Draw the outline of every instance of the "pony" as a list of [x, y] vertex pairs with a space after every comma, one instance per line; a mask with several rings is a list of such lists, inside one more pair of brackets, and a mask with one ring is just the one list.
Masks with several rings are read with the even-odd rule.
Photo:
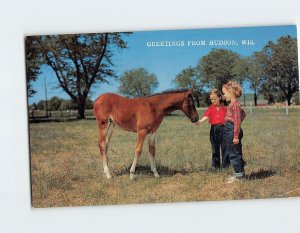
[[165, 116], [176, 110], [180, 110], [190, 119], [192, 123], [197, 123], [199, 118], [192, 95], [193, 93], [192, 89], [183, 89], [181, 90], [172, 90], [144, 97], [130, 98], [123, 97], [117, 94], [111, 93], [106, 93], [98, 97], [95, 101], [93, 107], [94, 114], [98, 125], [99, 133], [99, 139], [98, 144], [103, 164], [104, 173], [109, 180], [111, 176], [108, 166], [108, 158], [107, 154], [110, 140], [113, 132], [113, 128], [117, 125], [124, 130], [137, 133], [137, 142], [136, 142], [134, 158], [130, 170], [130, 179], [133, 180], [137, 163], [142, 151], [143, 144], [146, 137], [148, 134], [149, 154], [151, 170], [156, 178], [160, 177], [157, 171], [155, 159], [155, 134]]

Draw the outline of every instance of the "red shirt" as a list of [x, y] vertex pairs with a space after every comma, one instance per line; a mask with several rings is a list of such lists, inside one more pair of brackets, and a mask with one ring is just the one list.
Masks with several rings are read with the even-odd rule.
[[203, 115], [209, 118], [209, 123], [213, 125], [222, 124], [226, 123], [225, 122], [225, 117], [227, 110], [227, 109], [224, 105], [220, 105], [218, 110], [217, 107], [215, 105], [211, 105], [206, 111]]
[[242, 108], [241, 108], [239, 103], [237, 99], [231, 101], [227, 109], [227, 112], [225, 117], [225, 121], [228, 121], [234, 123], [234, 138], [238, 138], [240, 130], [241, 123], [244, 119], [246, 116], [246, 115]]

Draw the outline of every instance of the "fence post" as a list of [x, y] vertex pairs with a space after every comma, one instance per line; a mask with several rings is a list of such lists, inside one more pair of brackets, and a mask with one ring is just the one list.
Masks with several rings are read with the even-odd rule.
[[252, 112], [253, 102], [251, 100], [250, 105], [250, 116], [252, 116]]
[[288, 111], [288, 101], [286, 99], [285, 103], [286, 107], [286, 114], [288, 117], [289, 112]]

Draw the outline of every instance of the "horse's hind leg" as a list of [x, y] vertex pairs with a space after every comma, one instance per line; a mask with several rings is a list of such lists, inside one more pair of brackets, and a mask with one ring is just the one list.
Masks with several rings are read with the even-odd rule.
[[102, 155], [103, 166], [104, 172], [108, 180], [109, 179], [111, 178], [111, 174], [110, 174], [108, 166], [108, 162], [106, 140], [106, 135], [105, 131], [107, 123], [108, 122], [103, 121], [99, 121], [98, 123], [99, 129], [99, 143], [98, 141], [101, 157]]
[[130, 179], [132, 180], [134, 179], [134, 175], [137, 163], [138, 160], [142, 152], [142, 148], [143, 146], [144, 140], [147, 134], [147, 131], [145, 130], [141, 130], [139, 131], [138, 132], [138, 137], [136, 146], [135, 151], [135, 156], [132, 165], [130, 169]]
[[151, 171], [153, 172], [155, 177], [158, 178], [160, 177], [157, 172], [155, 158], [155, 132], [150, 134], [149, 134], [148, 138], [149, 150], [149, 155], [151, 167]]
[[106, 135], [106, 156], [107, 154], [110, 141], [113, 131], [115, 124], [111, 119], [109, 122], [109, 124]]

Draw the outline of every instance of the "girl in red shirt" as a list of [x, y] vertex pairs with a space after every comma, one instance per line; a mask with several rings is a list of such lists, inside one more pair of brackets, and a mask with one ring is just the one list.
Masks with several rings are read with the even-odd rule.
[[[210, 135], [210, 139], [212, 151], [212, 171], [221, 168], [219, 167], [226, 168], [230, 165], [228, 153], [224, 152], [225, 148], [223, 144], [223, 135], [224, 129], [225, 117], [227, 110], [225, 106], [221, 103], [222, 97], [222, 93], [217, 89], [212, 89], [210, 95], [211, 106], [207, 109], [202, 118], [198, 122], [198, 124], [205, 122], [207, 120], [209, 120], [209, 124], [211, 124]], [[222, 151], [222, 164], [220, 161], [220, 151]]]

